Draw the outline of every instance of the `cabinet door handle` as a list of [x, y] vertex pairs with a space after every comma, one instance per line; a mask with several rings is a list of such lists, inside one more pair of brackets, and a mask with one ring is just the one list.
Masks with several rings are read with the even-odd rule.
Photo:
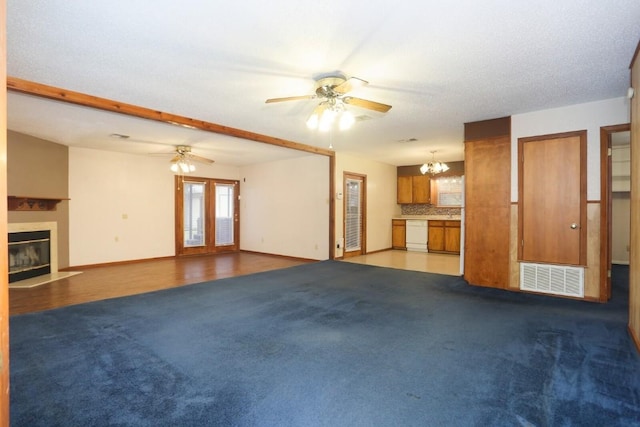
[[575, 229], [579, 228], [578, 224], [576, 223], [572, 223], [570, 226], [571, 229]]

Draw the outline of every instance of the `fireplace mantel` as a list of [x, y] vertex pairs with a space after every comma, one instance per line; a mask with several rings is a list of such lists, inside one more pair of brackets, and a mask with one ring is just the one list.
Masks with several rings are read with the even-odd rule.
[[8, 211], [55, 211], [57, 208], [57, 204], [64, 200], [70, 200], [67, 198], [49, 198], [39, 197], [17, 196], [8, 196]]

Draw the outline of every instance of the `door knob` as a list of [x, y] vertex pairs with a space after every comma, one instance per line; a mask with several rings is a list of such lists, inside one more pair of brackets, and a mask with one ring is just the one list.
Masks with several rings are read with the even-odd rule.
[[576, 229], [578, 228], [578, 224], [574, 223], [573, 222], [570, 226], [571, 229]]

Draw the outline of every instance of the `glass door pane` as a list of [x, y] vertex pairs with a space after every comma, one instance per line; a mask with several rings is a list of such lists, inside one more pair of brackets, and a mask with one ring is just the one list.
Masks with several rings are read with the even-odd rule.
[[234, 216], [235, 186], [231, 184], [215, 183], [215, 209], [216, 213], [215, 242], [215, 246], [228, 246], [234, 244]]
[[361, 249], [361, 221], [362, 217], [361, 206], [361, 188], [362, 180], [348, 179], [346, 180], [345, 221], [345, 251], [353, 251]]
[[205, 246], [205, 232], [207, 224], [205, 222], [205, 182], [191, 182], [185, 181], [183, 189], [184, 196], [183, 205], [184, 230], [183, 231], [184, 247], [192, 247]]

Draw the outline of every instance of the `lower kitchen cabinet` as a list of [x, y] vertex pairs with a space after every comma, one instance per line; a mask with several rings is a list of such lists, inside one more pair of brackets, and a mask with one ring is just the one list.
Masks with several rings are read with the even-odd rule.
[[428, 220], [428, 252], [434, 252], [451, 253], [460, 254], [460, 220]]
[[393, 249], [406, 249], [406, 220], [392, 219], [392, 245]]

